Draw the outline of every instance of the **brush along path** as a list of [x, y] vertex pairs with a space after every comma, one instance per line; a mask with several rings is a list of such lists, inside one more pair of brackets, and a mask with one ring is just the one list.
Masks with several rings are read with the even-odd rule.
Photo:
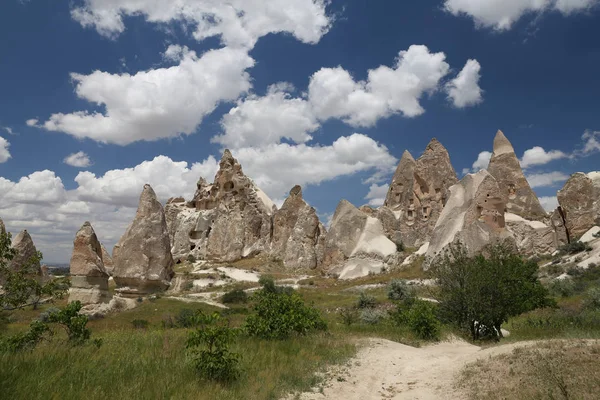
[[368, 339], [365, 346], [360, 350], [357, 356], [344, 366], [335, 368], [329, 371], [326, 385], [320, 392], [303, 393], [298, 397], [290, 396], [289, 399], [313, 400], [329, 399], [333, 400], [410, 399], [426, 400], [431, 399], [463, 399], [465, 395], [454, 388], [455, 378], [464, 366], [481, 358], [512, 352], [517, 347], [530, 345], [536, 342], [523, 342], [504, 345], [484, 349], [458, 339], [420, 348], [413, 347], [382, 339]]

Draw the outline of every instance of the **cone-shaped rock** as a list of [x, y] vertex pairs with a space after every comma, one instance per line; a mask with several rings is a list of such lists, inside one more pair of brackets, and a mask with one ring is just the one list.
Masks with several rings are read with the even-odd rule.
[[15, 237], [12, 242], [12, 246], [17, 252], [13, 259], [9, 262], [8, 266], [13, 270], [17, 270], [26, 267], [30, 273], [41, 274], [41, 269], [40, 260], [36, 259], [37, 255], [37, 250], [32, 239], [27, 230], [24, 230]]
[[519, 216], [528, 220], [541, 220], [547, 217], [546, 213], [526, 179], [521, 168], [520, 163], [511, 144], [502, 131], [498, 131], [494, 140], [494, 147], [492, 156], [488, 168], [488, 172], [495, 178], [499, 185], [503, 199], [506, 203], [506, 211]]
[[435, 138], [430, 141], [421, 157], [416, 162], [408, 151], [404, 152], [389, 189], [384, 206], [390, 209], [399, 219], [400, 235], [404, 244], [410, 247], [418, 247], [428, 241], [449, 195], [448, 188], [458, 182], [447, 149]]
[[434, 230], [426, 255], [427, 263], [429, 263], [444, 252], [448, 245], [460, 241], [466, 248], [469, 254], [473, 255], [479, 252], [487, 245], [495, 241], [512, 238], [505, 226], [504, 212], [505, 204], [498, 184], [492, 175], [482, 169], [479, 173], [467, 175], [457, 184], [450, 188], [450, 196]]
[[291, 268], [316, 268], [322, 261], [325, 237], [325, 228], [320, 222], [315, 209], [306, 203], [302, 196], [302, 190], [300, 186], [294, 186], [281, 208], [274, 213], [273, 224], [272, 255], [282, 260], [285, 266]]
[[600, 225], [600, 172], [592, 172], [587, 174], [583, 173], [574, 173], [558, 193], [557, 197], [565, 219], [568, 232], [572, 241], [580, 237], [595, 225]]
[[112, 258], [110, 254], [102, 243], [101, 242], [102, 257], [104, 265], [104, 268], [108, 275], [111, 277], [114, 269], [114, 264], [112, 260]]
[[102, 251], [102, 247], [90, 223], [86, 221], [77, 233], [74, 242], [74, 247], [70, 263], [71, 284], [71, 288], [69, 292], [69, 302], [75, 301], [79, 301], [83, 304], [94, 304], [108, 301], [110, 297], [108, 293], [108, 276], [104, 266]]
[[141, 195], [137, 212], [133, 221], [115, 247], [113, 253], [113, 260], [114, 266], [113, 277], [121, 293], [132, 296], [160, 291], [166, 289], [173, 275], [173, 261], [164, 210], [150, 185], [145, 185]]

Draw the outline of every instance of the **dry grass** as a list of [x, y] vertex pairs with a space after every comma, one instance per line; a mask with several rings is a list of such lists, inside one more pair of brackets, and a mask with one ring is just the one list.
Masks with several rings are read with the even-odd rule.
[[600, 341], [561, 341], [557, 340], [540, 343], [530, 346], [516, 348], [512, 353], [481, 360], [469, 365], [463, 370], [458, 386], [472, 399], [492, 400], [497, 399], [583, 399], [597, 399], [600, 392], [600, 364], [598, 360], [600, 353]]

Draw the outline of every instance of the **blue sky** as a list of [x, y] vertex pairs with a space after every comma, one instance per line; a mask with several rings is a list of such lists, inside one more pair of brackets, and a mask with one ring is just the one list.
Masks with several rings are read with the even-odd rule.
[[600, 78], [600, 8], [598, 0], [424, 0], [416, 2], [288, 0], [252, 1], [180, 0], [177, 5], [149, 0], [94, 0], [62, 2], [5, 0], [0, 7], [0, 214], [12, 233], [28, 229], [48, 261], [68, 261], [75, 232], [86, 219], [92, 222], [101, 240], [113, 246], [131, 220], [143, 183], [151, 183], [163, 201], [178, 194], [190, 197], [199, 176], [212, 180], [221, 151], [228, 146], [257, 184], [279, 203], [294, 184], [303, 184], [305, 196], [325, 220], [343, 197], [357, 204], [379, 204], [399, 157], [406, 148], [417, 158], [433, 136], [447, 147], [459, 177], [469, 170], [485, 167], [495, 132], [501, 128], [513, 144], [535, 189], [548, 208], [571, 172], [597, 170], [600, 157]]

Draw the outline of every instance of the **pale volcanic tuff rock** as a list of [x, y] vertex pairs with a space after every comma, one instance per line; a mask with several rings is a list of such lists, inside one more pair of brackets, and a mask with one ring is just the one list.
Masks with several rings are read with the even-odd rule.
[[114, 268], [114, 264], [111, 256], [103, 244], [101, 242], [102, 260], [103, 258], [104, 268], [106, 272], [107, 272], [109, 276], [112, 276]]
[[520, 216], [528, 220], [536, 220], [540, 221], [546, 219], [547, 215], [525, 177], [513, 147], [502, 131], [499, 130], [496, 135], [494, 141], [493, 153], [488, 167], [488, 171], [496, 180], [500, 188], [503, 200], [506, 204], [506, 212]]
[[271, 254], [275, 257], [282, 260], [285, 266], [291, 268], [308, 268], [313, 269], [320, 265], [323, 257], [326, 228], [321, 224], [314, 208], [307, 204], [302, 197], [302, 190], [300, 186], [294, 186], [281, 208], [275, 212], [273, 220], [273, 235], [271, 245]]
[[553, 226], [546, 225], [544, 222], [527, 220], [515, 214], [505, 213], [505, 220], [508, 231], [512, 234], [516, 242], [519, 253], [527, 256], [540, 255], [546, 255], [554, 253], [559, 246], [556, 230]]
[[[399, 235], [406, 246], [417, 248], [428, 241], [449, 195], [448, 189], [458, 181], [447, 150], [435, 137], [430, 141], [421, 157], [416, 162], [409, 152], [405, 151], [394, 175], [384, 205], [387, 210], [382, 208], [381, 219], [389, 238], [397, 242], [394, 230], [399, 228]], [[397, 228], [390, 218], [388, 210], [398, 219]]]
[[69, 292], [69, 302], [75, 301], [79, 301], [83, 304], [95, 304], [103, 302], [107, 302], [110, 298], [108, 291], [108, 274], [105, 269], [103, 258], [103, 249], [90, 223], [86, 221], [76, 235], [74, 241], [74, 246], [70, 264], [71, 286]]
[[397, 245], [390, 240], [385, 235], [381, 221], [361, 211], [346, 200], [342, 200], [335, 211], [330, 228], [325, 238], [325, 251], [323, 265], [330, 268], [330, 272], [338, 274], [340, 279], [350, 279], [365, 276], [370, 272], [380, 272], [385, 265], [387, 260], [397, 251]]
[[165, 216], [163, 208], [150, 185], [145, 185], [141, 195], [137, 212], [133, 221], [115, 247], [113, 253], [113, 260], [114, 266], [113, 277], [118, 287], [118, 291], [126, 295], [134, 296], [163, 290], [167, 288], [173, 275], [173, 260]]
[[571, 241], [578, 238], [595, 225], [600, 225], [600, 172], [591, 172], [587, 174], [579, 172], [572, 175], [561, 190], [559, 190], [557, 195], [560, 206], [563, 211]]
[[12, 248], [16, 250], [17, 254], [13, 258], [8, 264], [9, 269], [16, 270], [27, 266], [31, 269], [30, 273], [41, 274], [41, 266], [39, 260], [38, 260], [31, 264], [31, 260], [37, 255], [37, 250], [31, 237], [27, 230], [24, 230], [15, 237], [12, 242]]
[[511, 235], [506, 228], [504, 211], [506, 204], [500, 188], [493, 176], [483, 169], [475, 174], [468, 174], [457, 184], [450, 188], [450, 196], [435, 227], [426, 255], [426, 265], [443, 253], [447, 246], [453, 243], [460, 242], [464, 245], [470, 255], [478, 254], [487, 244], [508, 239], [514, 241]]

